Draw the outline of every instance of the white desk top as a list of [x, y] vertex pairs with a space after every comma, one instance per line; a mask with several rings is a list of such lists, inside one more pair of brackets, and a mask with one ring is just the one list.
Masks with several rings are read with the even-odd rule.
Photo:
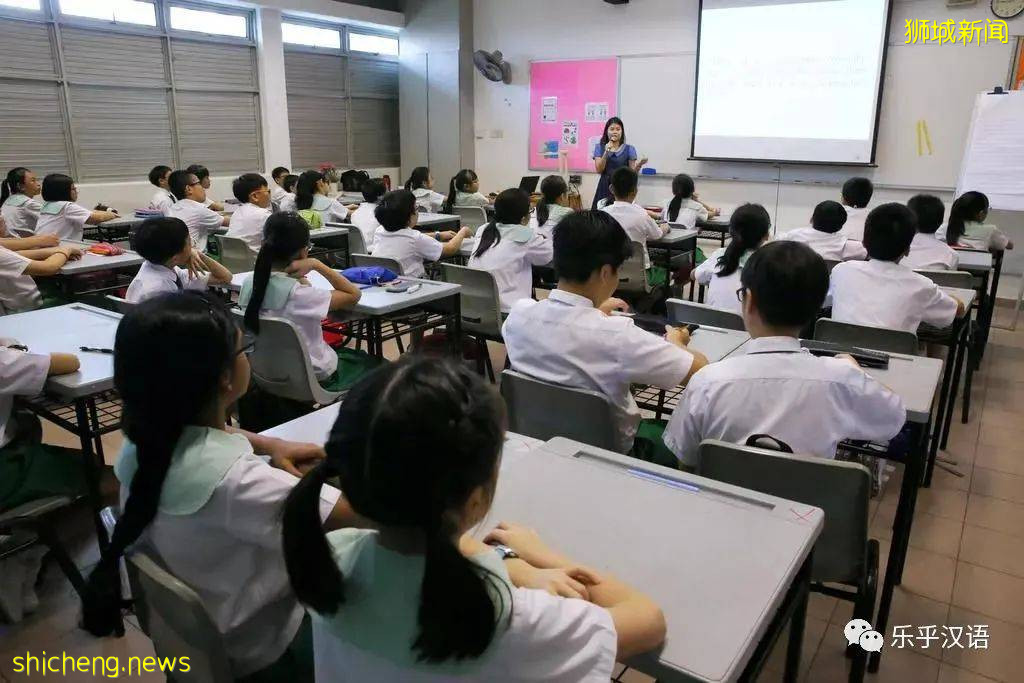
[[973, 289], [967, 289], [947, 287], [941, 287], [942, 291], [960, 300], [964, 303], [966, 309], [969, 310], [977, 297], [977, 291]]
[[67, 305], [0, 317], [0, 337], [11, 338], [28, 347], [31, 353], [67, 352], [77, 355], [81, 362], [81, 369], [76, 373], [48, 378], [46, 385], [47, 390], [66, 398], [76, 398], [111, 389], [113, 385], [113, 354], [81, 352], [78, 347], [113, 348], [116, 330], [122, 315], [80, 303]]
[[66, 240], [61, 242], [61, 246], [75, 247], [83, 250], [82, 258], [77, 261], [69, 261], [59, 271], [59, 275], [72, 275], [109, 270], [129, 268], [139, 266], [143, 263], [144, 259], [136, 253], [126, 250], [123, 254], [116, 256], [104, 256], [86, 251], [94, 242], [85, 241], [79, 242]]
[[993, 270], [993, 257], [991, 253], [986, 251], [956, 250], [959, 261], [959, 265], [958, 270], [962, 270], [970, 272], [984, 272]]
[[689, 239], [694, 238], [698, 235], [699, 231], [695, 229], [671, 228], [669, 233], [662, 237], [656, 240], [648, 240], [648, 246], [657, 246], [677, 243]]
[[117, 218], [100, 223], [97, 227], [108, 229], [129, 228], [139, 225], [146, 219], [132, 215], [121, 216]]
[[[350, 311], [366, 315], [384, 315], [411, 307], [416, 306], [450, 296], [462, 288], [458, 284], [402, 277], [400, 279], [422, 285], [419, 290], [411, 293], [407, 292], [395, 293], [388, 292], [382, 287], [371, 286], [363, 289], [360, 301]], [[307, 277], [312, 287], [329, 290], [333, 288], [324, 277], [312, 271]], [[236, 291], [240, 290], [243, 283], [251, 275], [251, 271], [234, 275], [231, 283], [228, 288]]]
[[692, 334], [689, 347], [702, 353], [708, 358], [709, 362], [716, 362], [736, 353], [750, 340], [750, 335], [746, 332], [703, 325]]
[[418, 214], [417, 223], [418, 227], [425, 227], [440, 224], [454, 222], [461, 222], [460, 216], [448, 214], [423, 212]]
[[[349, 231], [348, 227], [333, 224], [318, 229], [310, 230], [310, 240], [313, 242], [320, 240], [347, 235]], [[223, 235], [227, 233], [230, 228], [229, 226], [222, 226], [209, 230], [210, 235]]]

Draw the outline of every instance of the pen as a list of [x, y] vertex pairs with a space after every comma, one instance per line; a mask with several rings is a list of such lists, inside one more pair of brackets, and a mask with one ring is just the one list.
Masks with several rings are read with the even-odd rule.
[[114, 353], [113, 349], [107, 348], [97, 348], [81, 346], [79, 350], [83, 352], [88, 352], [108, 354], [112, 354]]

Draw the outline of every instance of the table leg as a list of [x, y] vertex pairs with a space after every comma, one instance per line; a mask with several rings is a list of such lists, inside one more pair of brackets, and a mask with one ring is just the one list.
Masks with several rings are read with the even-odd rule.
[[[943, 449], [947, 447], [953, 416], [955, 412], [955, 402], [959, 391], [960, 381], [964, 365], [969, 354], [969, 342], [970, 320], [967, 319], [961, 330], [956, 347], [958, 351], [955, 362], [950, 396], [945, 417], [941, 415], [942, 421], [942, 428], [939, 448]], [[934, 461], [932, 461], [926, 474], [926, 482], [930, 484]]]
[[[960, 330], [954, 328], [950, 334], [947, 356], [943, 366], [943, 372], [935, 423], [934, 437], [929, 445], [926, 471], [930, 475], [937, 453], [939, 442], [939, 436], [944, 422], [943, 418], [947, 410], [947, 403], [954, 404], [954, 397], [950, 395], [953, 371], [958, 351], [958, 341]], [[926, 486], [930, 485], [930, 476], [923, 483]], [[954, 322], [954, 327], [959, 323]]]
[[88, 491], [89, 500], [98, 542], [101, 551], [105, 551], [109, 544], [109, 539], [101, 518], [102, 500], [100, 487], [102, 468], [102, 449], [101, 445], [98, 453], [94, 447], [94, 423], [95, 425], [95, 440], [99, 442], [98, 424], [93, 421], [96, 413], [94, 400], [90, 397], [75, 399], [76, 418], [82, 453], [83, 465]]
[[807, 608], [809, 599], [810, 577], [812, 558], [809, 554], [795, 580], [798, 585], [798, 592], [790, 625], [783, 680], [787, 683], [794, 683], [798, 680], [802, 651], [802, 643], [804, 635]]
[[[450, 340], [452, 345], [451, 352], [456, 359], [461, 359], [462, 344], [461, 342], [462, 336], [461, 296], [458, 291], [449, 298], [451, 302], [451, 321]], [[486, 342], [485, 344], [485, 353], [486, 351]]]

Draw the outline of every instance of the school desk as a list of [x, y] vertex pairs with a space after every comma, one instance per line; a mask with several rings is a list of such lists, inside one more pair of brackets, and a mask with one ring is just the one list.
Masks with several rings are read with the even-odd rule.
[[30, 353], [68, 352], [78, 356], [81, 366], [78, 372], [47, 378], [43, 395], [25, 400], [24, 404], [41, 417], [78, 436], [80, 440], [94, 522], [101, 549], [106, 547], [107, 535], [100, 518], [101, 502], [99, 484], [104, 462], [101, 435], [120, 429], [121, 401], [113, 393], [113, 355], [105, 353], [81, 352], [80, 347], [112, 349], [121, 314], [78, 303], [67, 305], [0, 317], [0, 337], [12, 338], [29, 349]]
[[461, 220], [459, 216], [451, 214], [422, 212], [418, 214], [416, 228], [423, 231], [458, 231], [461, 226]]
[[699, 230], [698, 239], [708, 239], [719, 240], [721, 247], [725, 246], [726, 240], [729, 236], [729, 221], [731, 214], [723, 213], [721, 215], [704, 220], [698, 219], [695, 227]]
[[85, 225], [83, 229], [83, 236], [89, 239], [96, 239], [100, 241], [115, 242], [127, 240], [134, 229], [147, 219], [138, 217], [133, 214], [129, 214], [95, 225]]
[[[979, 309], [978, 322], [980, 334], [980, 338], [977, 342], [979, 363], [986, 348], [994, 312], [1004, 252], [993, 252], [977, 250], [967, 250], [955, 249], [959, 259], [958, 270], [969, 272], [981, 279], [980, 296], [978, 303]], [[966, 404], [963, 422], [967, 422]]]
[[692, 254], [690, 260], [691, 266], [696, 267], [695, 254], [699, 231], [695, 229], [690, 229], [671, 227], [669, 233], [657, 239], [647, 241], [647, 247], [653, 264], [664, 266], [671, 276], [672, 269], [671, 261], [678, 254]]
[[[113, 291], [128, 286], [130, 279], [145, 260], [135, 252], [125, 250], [123, 254], [115, 256], [104, 256], [86, 251], [95, 242], [62, 240], [60, 246], [78, 248], [84, 252], [79, 260], [66, 262], [52, 278], [60, 288], [63, 296], [69, 299], [88, 294], [96, 294]], [[110, 273], [112, 278], [95, 279], [101, 273]]]
[[[445, 325], [453, 353], [460, 352], [461, 324], [461, 312], [460, 285], [438, 281], [401, 277], [400, 280], [409, 282], [418, 287], [417, 291], [394, 293], [386, 291], [384, 287], [372, 286], [363, 286], [360, 300], [351, 310], [332, 312], [332, 317], [341, 321], [350, 321], [349, 334], [367, 342], [368, 352], [379, 357], [383, 357], [383, 343], [415, 331], [433, 329]], [[312, 287], [330, 290], [334, 288], [320, 273], [312, 272], [306, 276]], [[251, 276], [251, 272], [234, 274], [229, 290], [240, 291], [243, 282]], [[404, 315], [421, 309], [429, 314], [417, 319], [411, 319]], [[392, 332], [383, 333], [383, 323], [389, 323]], [[404, 314], [396, 319], [396, 314]]]

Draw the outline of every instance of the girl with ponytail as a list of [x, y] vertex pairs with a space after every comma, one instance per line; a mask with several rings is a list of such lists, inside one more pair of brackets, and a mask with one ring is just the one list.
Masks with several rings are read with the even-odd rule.
[[18, 236], [14, 230], [30, 231], [34, 233], [40, 214], [42, 204], [33, 198], [41, 192], [41, 185], [36, 175], [29, 169], [22, 167], [17, 167], [10, 170], [0, 185], [0, 214], [6, 223], [7, 230], [14, 236]]
[[330, 312], [353, 307], [359, 300], [362, 291], [339, 273], [320, 261], [309, 257], [309, 226], [300, 215], [293, 213], [276, 213], [269, 217], [263, 227], [263, 241], [251, 276], [242, 284], [238, 305], [245, 310], [244, 326], [255, 335], [260, 331], [260, 314], [285, 318], [295, 324], [305, 341], [317, 379], [326, 387], [336, 387], [340, 354], [349, 354], [348, 350], [335, 351], [323, 338], [321, 322]]
[[989, 200], [985, 194], [975, 191], [968, 191], [956, 199], [951, 208], [945, 234], [947, 245], [983, 250], [1000, 251], [1013, 248], [1013, 243], [997, 226], [985, 223], [989, 210]]
[[490, 199], [479, 192], [479, 180], [477, 174], [471, 169], [461, 169], [450, 181], [448, 195], [442, 207], [442, 212], [451, 214], [454, 207], [486, 207], [494, 197], [493, 192]]
[[299, 176], [295, 186], [295, 210], [314, 228], [322, 227], [328, 223], [347, 221], [350, 209], [355, 209], [356, 205], [346, 206], [328, 196], [331, 187], [321, 172], [309, 170], [304, 172]]
[[405, 189], [413, 193], [416, 199], [416, 203], [419, 210], [427, 212], [437, 212], [441, 210], [446, 199], [445, 195], [433, 191], [434, 179], [428, 166], [415, 167], [405, 185]]
[[[243, 677], [283, 663], [293, 672], [286, 680], [312, 681], [311, 655], [299, 656], [299, 646], [309, 638], [303, 630], [303, 611], [289, 588], [278, 534], [281, 504], [297, 481], [297, 464], [321, 459], [323, 451], [315, 446], [290, 443], [230, 429], [224, 422], [229, 409], [248, 388], [250, 371], [246, 355], [251, 350], [224, 305], [211, 295], [190, 292], [161, 295], [140, 303], [124, 316], [117, 330], [114, 349], [114, 383], [123, 401], [122, 427], [127, 440], [114, 470], [121, 484], [121, 515], [109, 543], [89, 578], [83, 605], [82, 626], [95, 636], [122, 635], [121, 609], [127, 605], [120, 593], [119, 559], [132, 547], [146, 553], [196, 592], [223, 638], [236, 677]], [[335, 528], [353, 520], [337, 489], [325, 487], [319, 494], [319, 516]], [[271, 456], [272, 467], [255, 455], [259, 453]]]
[[655, 213], [654, 217], [670, 223], [680, 225], [688, 229], [693, 229], [699, 220], [703, 221], [720, 214], [719, 210], [699, 200], [695, 192], [694, 180], [688, 174], [678, 174], [673, 178], [672, 185], [673, 198], [664, 202], [660, 216]]
[[[664, 637], [664, 622], [656, 605], [611, 577], [597, 575], [549, 549], [533, 532], [503, 523], [484, 539], [498, 546], [492, 549], [467, 534], [486, 517], [497, 486], [504, 433], [504, 408], [494, 389], [471, 371], [451, 361], [408, 355], [379, 369], [355, 386], [342, 404], [326, 445], [327, 457], [290, 494], [283, 513], [283, 544], [287, 568], [296, 595], [313, 613], [318, 671], [342, 672], [345, 680], [422, 682], [454, 679], [460, 675], [469, 680], [607, 680], [616, 660], [654, 648]], [[355, 512], [375, 525], [373, 530], [346, 529], [324, 535], [316, 517], [318, 494], [325, 481], [337, 476]]]
[[740, 272], [747, 259], [756, 249], [768, 240], [770, 228], [770, 217], [763, 205], [747, 203], [734, 211], [730, 219], [730, 243], [724, 248], [716, 251], [693, 271], [691, 277], [700, 285], [709, 287], [707, 301], [713, 307], [742, 314], [742, 304], [737, 295], [740, 284]]
[[559, 175], [550, 175], [541, 180], [540, 189], [541, 197], [537, 204], [536, 208], [534, 225], [542, 232], [550, 237], [552, 230], [562, 218], [574, 211], [569, 206], [568, 183]]
[[494, 219], [481, 230], [477, 248], [467, 263], [468, 267], [488, 271], [494, 276], [498, 288], [501, 310], [508, 312], [516, 301], [533, 297], [533, 266], [543, 266], [549, 264], [553, 257], [552, 241], [546, 235], [530, 226], [530, 198], [524, 191], [515, 188], [506, 190], [499, 194], [495, 202]]

